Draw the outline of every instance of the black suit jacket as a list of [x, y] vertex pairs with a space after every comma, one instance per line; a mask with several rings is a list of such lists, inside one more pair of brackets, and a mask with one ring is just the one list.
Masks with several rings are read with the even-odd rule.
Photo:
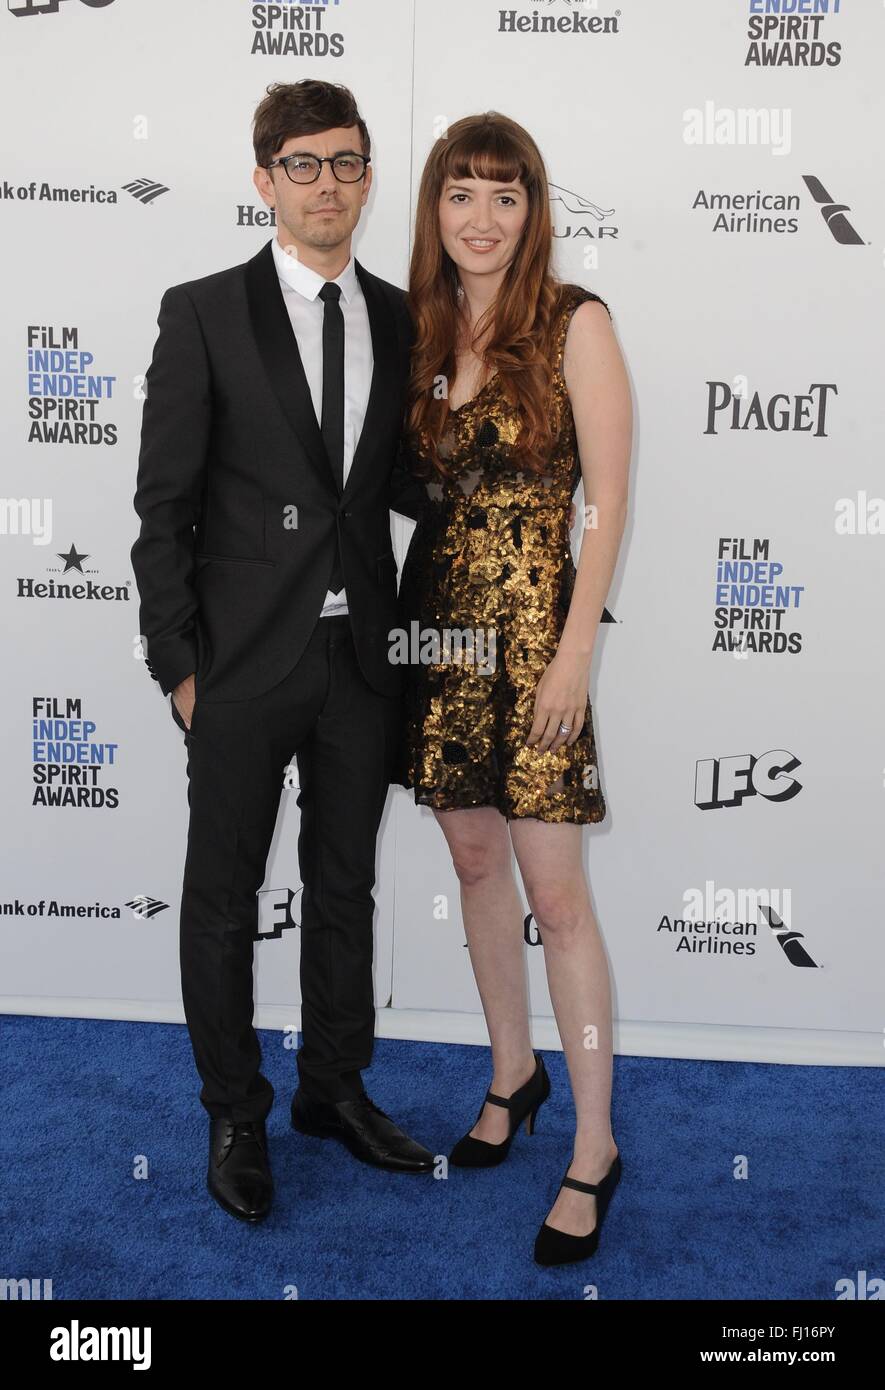
[[396, 564], [391, 545], [389, 508], [417, 517], [425, 494], [422, 486], [411, 479], [400, 441], [413, 331], [403, 291], [354, 263], [370, 321], [374, 366], [365, 420], [343, 491], [339, 492], [327, 455], [268, 241], [250, 261], [170, 288], [163, 294], [158, 317], [159, 334], [147, 374], [134, 505], [142, 526], [130, 553], [140, 599], [139, 619], [147, 667], [165, 695], [193, 671], [198, 699], [239, 700], [264, 692], [289, 673], [310, 638], [328, 588], [337, 532], [356, 652], [362, 672], [373, 689], [393, 696], [401, 690], [402, 668], [388, 661], [388, 631], [396, 625]]

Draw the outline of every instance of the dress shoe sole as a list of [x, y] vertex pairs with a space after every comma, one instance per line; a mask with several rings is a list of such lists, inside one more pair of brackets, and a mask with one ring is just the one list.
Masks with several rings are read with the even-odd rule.
[[298, 1132], [311, 1137], [331, 1138], [336, 1140], [347, 1148], [355, 1158], [368, 1165], [399, 1173], [418, 1174], [432, 1172], [433, 1164], [423, 1168], [402, 1167], [396, 1164], [368, 1158], [353, 1145], [346, 1134], [336, 1127], [322, 1125], [310, 1127], [299, 1118], [291, 1115], [291, 1126]]
[[252, 1214], [242, 1212], [231, 1205], [214, 1190], [207, 1179], [207, 1190], [219, 1206], [228, 1214], [248, 1224], [256, 1224], [265, 1219], [269, 1215], [270, 1207], [265, 1211]]

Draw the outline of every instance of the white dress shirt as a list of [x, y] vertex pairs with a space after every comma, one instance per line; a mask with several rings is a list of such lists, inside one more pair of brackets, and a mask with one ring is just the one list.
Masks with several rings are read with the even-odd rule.
[[[368, 312], [352, 256], [335, 281], [341, 288], [340, 304], [345, 325], [344, 376], [344, 436], [343, 477], [346, 482], [365, 416], [370, 390], [374, 361]], [[308, 383], [318, 425], [321, 425], [322, 403], [324, 301], [319, 298], [319, 291], [326, 282], [323, 276], [285, 252], [278, 238], [273, 236], [272, 249], [283, 295]], [[343, 588], [338, 595], [327, 591], [320, 616], [348, 612], [346, 592]]]

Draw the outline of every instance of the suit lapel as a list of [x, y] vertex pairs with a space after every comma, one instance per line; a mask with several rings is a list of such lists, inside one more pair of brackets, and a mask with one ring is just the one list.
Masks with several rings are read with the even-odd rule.
[[[269, 240], [245, 265], [245, 281], [248, 306], [255, 340], [270, 383], [292, 430], [321, 480], [338, 496], [337, 484], [326, 451], [296, 339], [286, 307]], [[355, 260], [355, 270], [366, 301], [372, 341], [373, 369], [369, 396], [362, 428], [341, 497], [349, 496], [361, 470], [365, 467], [384, 411], [385, 385], [392, 383], [395, 364], [395, 326], [391, 310], [383, 293], [371, 275]]]
[[373, 366], [370, 390], [363, 423], [342, 495], [348, 497], [358, 483], [378, 437], [385, 410], [393, 393], [396, 362], [396, 329], [390, 305], [378, 282], [355, 260], [355, 269], [366, 300], [372, 341]]
[[285, 304], [270, 242], [245, 264], [246, 293], [254, 335], [267, 376], [289, 423], [320, 479], [337, 493], [335, 481], [328, 459], [296, 340]]

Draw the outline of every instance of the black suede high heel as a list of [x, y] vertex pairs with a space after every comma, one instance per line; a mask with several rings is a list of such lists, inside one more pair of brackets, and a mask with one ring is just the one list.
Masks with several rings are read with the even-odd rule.
[[[449, 1163], [456, 1166], [483, 1167], [496, 1166], [506, 1158], [518, 1127], [525, 1119], [527, 1134], [533, 1134], [536, 1118], [540, 1107], [550, 1094], [550, 1082], [540, 1053], [533, 1053], [536, 1060], [536, 1068], [532, 1077], [509, 1097], [502, 1097], [488, 1091], [483, 1101], [501, 1106], [510, 1110], [510, 1134], [504, 1141], [494, 1144], [471, 1136], [469, 1132], [458, 1141], [449, 1156]], [[482, 1115], [482, 1105], [474, 1125]]]
[[566, 1175], [560, 1186], [575, 1189], [596, 1196], [596, 1225], [587, 1235], [578, 1236], [555, 1229], [544, 1221], [535, 1240], [534, 1257], [537, 1263], [544, 1265], [558, 1265], [582, 1260], [591, 1256], [597, 1248], [601, 1228], [608, 1205], [621, 1175], [621, 1156], [618, 1152], [605, 1177], [597, 1184], [584, 1183]]

